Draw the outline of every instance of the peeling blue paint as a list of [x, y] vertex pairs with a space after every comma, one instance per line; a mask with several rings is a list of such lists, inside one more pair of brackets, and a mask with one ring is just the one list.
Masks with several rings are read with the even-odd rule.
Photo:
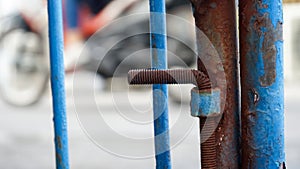
[[191, 115], [195, 117], [198, 117], [203, 116], [201, 117], [206, 117], [213, 114], [219, 114], [220, 112], [220, 100], [221, 102], [220, 94], [220, 90], [218, 89], [204, 91], [200, 91], [196, 89], [198, 88], [193, 88], [195, 89], [191, 90]]
[[[241, 53], [247, 53], [241, 56], [242, 72], [242, 109], [243, 147], [243, 168], [252, 169], [252, 168], [267, 169], [279, 169], [285, 161], [284, 142], [284, 113], [283, 54], [282, 25], [283, 21], [282, 12], [282, 0], [263, 0], [261, 1], [253, 0], [250, 2], [241, 2], [248, 5], [241, 5], [241, 24], [249, 23], [249, 25], [241, 25]], [[245, 21], [245, 15], [252, 16], [249, 21]], [[252, 11], [253, 13], [244, 14], [248, 11]], [[250, 10], [245, 8], [252, 8]]]

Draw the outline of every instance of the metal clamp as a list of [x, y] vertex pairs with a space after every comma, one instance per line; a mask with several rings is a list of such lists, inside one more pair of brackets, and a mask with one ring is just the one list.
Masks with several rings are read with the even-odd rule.
[[195, 117], [207, 117], [216, 114], [220, 114], [220, 89], [217, 88], [213, 89], [208, 89], [200, 90], [197, 88], [193, 88], [191, 91], [191, 100], [190, 104], [191, 108], [191, 115]]

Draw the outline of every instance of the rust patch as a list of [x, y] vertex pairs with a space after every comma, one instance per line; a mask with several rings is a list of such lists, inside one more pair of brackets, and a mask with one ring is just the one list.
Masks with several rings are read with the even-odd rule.
[[61, 166], [61, 168], [66, 169], [66, 167], [64, 163], [63, 162], [62, 156], [60, 152], [64, 150], [61, 149], [63, 148], [63, 144], [60, 136], [58, 136], [55, 138], [57, 146], [59, 150], [56, 150], [56, 157], [57, 165]]
[[274, 28], [272, 24], [270, 19], [269, 14], [265, 14], [264, 17], [265, 28], [267, 29], [267, 33], [264, 33], [264, 39], [262, 48], [264, 64], [264, 69], [265, 73], [264, 76], [260, 77], [260, 81], [261, 85], [265, 87], [268, 86], [272, 85], [275, 81], [276, 77], [276, 62], [277, 50], [275, 44], [278, 40], [282, 41], [282, 23], [277, 23], [276, 28]]
[[254, 22], [254, 31], [260, 36], [264, 38], [263, 42], [261, 51], [262, 51], [264, 66], [264, 75], [260, 77], [260, 84], [264, 87], [272, 85], [275, 81], [276, 77], [276, 58], [277, 52], [276, 48], [275, 43], [276, 42], [283, 39], [282, 36], [282, 23], [277, 23], [276, 28], [275, 29], [270, 19], [269, 13], [265, 13], [261, 16], [258, 16]]
[[56, 153], [56, 157], [57, 165], [60, 165], [63, 169], [67, 169], [66, 168], [63, 164], [61, 155], [58, 153]]
[[60, 154], [58, 153], [56, 153], [56, 159], [59, 164], [62, 164], [62, 158]]
[[[200, 128], [201, 138], [200, 136], [201, 142], [201, 168], [204, 169], [217, 169], [217, 159], [216, 140], [216, 132], [211, 133], [211, 131], [217, 130], [216, 129], [218, 124], [216, 122], [219, 115], [215, 116], [205, 117], [200, 117]], [[202, 130], [205, 125], [206, 129], [207, 130]], [[202, 140], [203, 138], [207, 140]]]
[[[248, 52], [254, 51], [261, 50], [262, 54], [262, 57], [264, 65], [264, 75], [260, 77], [259, 81], [260, 81], [261, 86], [266, 87], [271, 85], [275, 82], [276, 76], [276, 58], [277, 52], [275, 44], [278, 41], [283, 41], [282, 32], [282, 22], [278, 22], [275, 28], [270, 19], [269, 13], [265, 13], [261, 15], [256, 11], [256, 7], [253, 7], [256, 1], [243, 1], [240, 3], [241, 11], [240, 18], [241, 20], [240, 24], [241, 30], [241, 37], [246, 37], [249, 32], [254, 32], [258, 35], [263, 38], [261, 49], [254, 48], [247, 45], [242, 44], [248, 44], [247, 40], [241, 41], [242, 46], [241, 47], [241, 55], [246, 56]], [[269, 7], [261, 2], [262, 1], [257, 1], [259, 8], [266, 8]], [[253, 21], [253, 25], [250, 23], [253, 17], [256, 19]], [[261, 43], [258, 40], [257, 43]]]
[[62, 144], [60, 136], [57, 136], [56, 139], [56, 143], [59, 149], [62, 149]]
[[[251, 125], [250, 122], [253, 118], [253, 114], [250, 110], [250, 104], [253, 100], [249, 96], [249, 89], [251, 94], [252, 87], [248, 85], [254, 79], [249, 78], [248, 74], [247, 65], [247, 56], [248, 52], [257, 50], [252, 48], [251, 48], [247, 41], [247, 38], [240, 38], [240, 46], [241, 68], [241, 84], [243, 88], [241, 92], [242, 100], [241, 110], [242, 124], [242, 166], [249, 168], [253, 168], [252, 164], [253, 154], [249, 154], [246, 152], [251, 152], [250, 144], [249, 140], [252, 140], [253, 136], [250, 130], [248, 130], [247, 126]], [[256, 13], [254, 3], [255, 0], [244, 0], [240, 2], [239, 15], [240, 23], [239, 21], [240, 33], [240, 37], [247, 37], [250, 31], [252, 31], [252, 27], [250, 25], [251, 17]], [[256, 25], [260, 25], [260, 20], [256, 20]]]

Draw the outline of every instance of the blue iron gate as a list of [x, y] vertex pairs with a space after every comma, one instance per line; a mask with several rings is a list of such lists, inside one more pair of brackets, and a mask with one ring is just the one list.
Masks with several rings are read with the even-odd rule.
[[[282, 41], [282, 0], [264, 0], [260, 1], [252, 0], [240, 0], [240, 23], [241, 69], [242, 109], [242, 157], [240, 153], [240, 123], [238, 106], [238, 58], [236, 54], [236, 44], [235, 5], [234, 1], [198, 0], [191, 0], [197, 27], [203, 30], [222, 57], [226, 79], [229, 83], [226, 89], [221, 84], [215, 83], [220, 67], [212, 67], [219, 64], [204, 65], [198, 57], [198, 70], [167, 70], [167, 54], [165, 0], [150, 0], [150, 17], [152, 69], [129, 71], [129, 84], [153, 84], [153, 99], [156, 163], [156, 169], [171, 169], [171, 163], [169, 137], [168, 106], [167, 102], [168, 96], [166, 84], [176, 83], [181, 84], [191, 83], [196, 86], [191, 93], [191, 109], [192, 115], [200, 118], [200, 130], [206, 125], [213, 131], [209, 134], [201, 130], [201, 168], [221, 168], [264, 168], [272, 169], [285, 168], [283, 120], [283, 88]], [[63, 49], [62, 6], [61, 0], [48, 0], [50, 49], [51, 81], [53, 102], [56, 160], [57, 169], [68, 169], [68, 143], [64, 83]], [[226, 104], [224, 113], [220, 108], [222, 103]], [[226, 99], [222, 96], [224, 92], [230, 95]], [[216, 77], [208, 77], [209, 72], [216, 75]], [[221, 119], [220, 125], [215, 123], [217, 118]], [[200, 54], [201, 44], [197, 43]], [[204, 141], [202, 137], [208, 137]]]

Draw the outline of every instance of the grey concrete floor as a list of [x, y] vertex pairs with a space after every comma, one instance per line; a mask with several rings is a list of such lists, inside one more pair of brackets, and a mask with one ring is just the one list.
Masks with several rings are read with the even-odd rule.
[[[152, 128], [151, 101], [151, 94], [149, 89], [137, 90], [131, 89], [129, 91], [114, 91], [113, 95], [108, 91], [104, 92], [96, 91], [86, 84], [92, 77], [83, 73], [78, 76], [78, 81], [72, 81], [72, 77], [68, 76], [66, 81], [68, 120], [70, 151], [70, 163], [72, 169], [96, 169], [135, 168], [152, 169], [154, 168]], [[52, 121], [52, 111], [49, 90], [42, 100], [35, 106], [24, 108], [20, 108], [12, 107], [0, 101], [0, 169], [51, 169], [55, 168]], [[172, 153], [172, 164], [174, 169], [195, 169], [199, 168], [199, 146], [197, 120], [189, 116], [189, 106], [176, 104], [171, 102], [170, 107], [170, 121]], [[300, 117], [298, 110], [300, 99], [298, 95], [300, 87], [287, 85], [286, 88], [286, 116], [285, 120], [286, 140], [287, 165], [289, 169], [297, 169], [300, 164], [300, 131], [298, 126]], [[113, 86], [118, 86], [113, 82]], [[72, 95], [72, 87], [74, 91]]]

